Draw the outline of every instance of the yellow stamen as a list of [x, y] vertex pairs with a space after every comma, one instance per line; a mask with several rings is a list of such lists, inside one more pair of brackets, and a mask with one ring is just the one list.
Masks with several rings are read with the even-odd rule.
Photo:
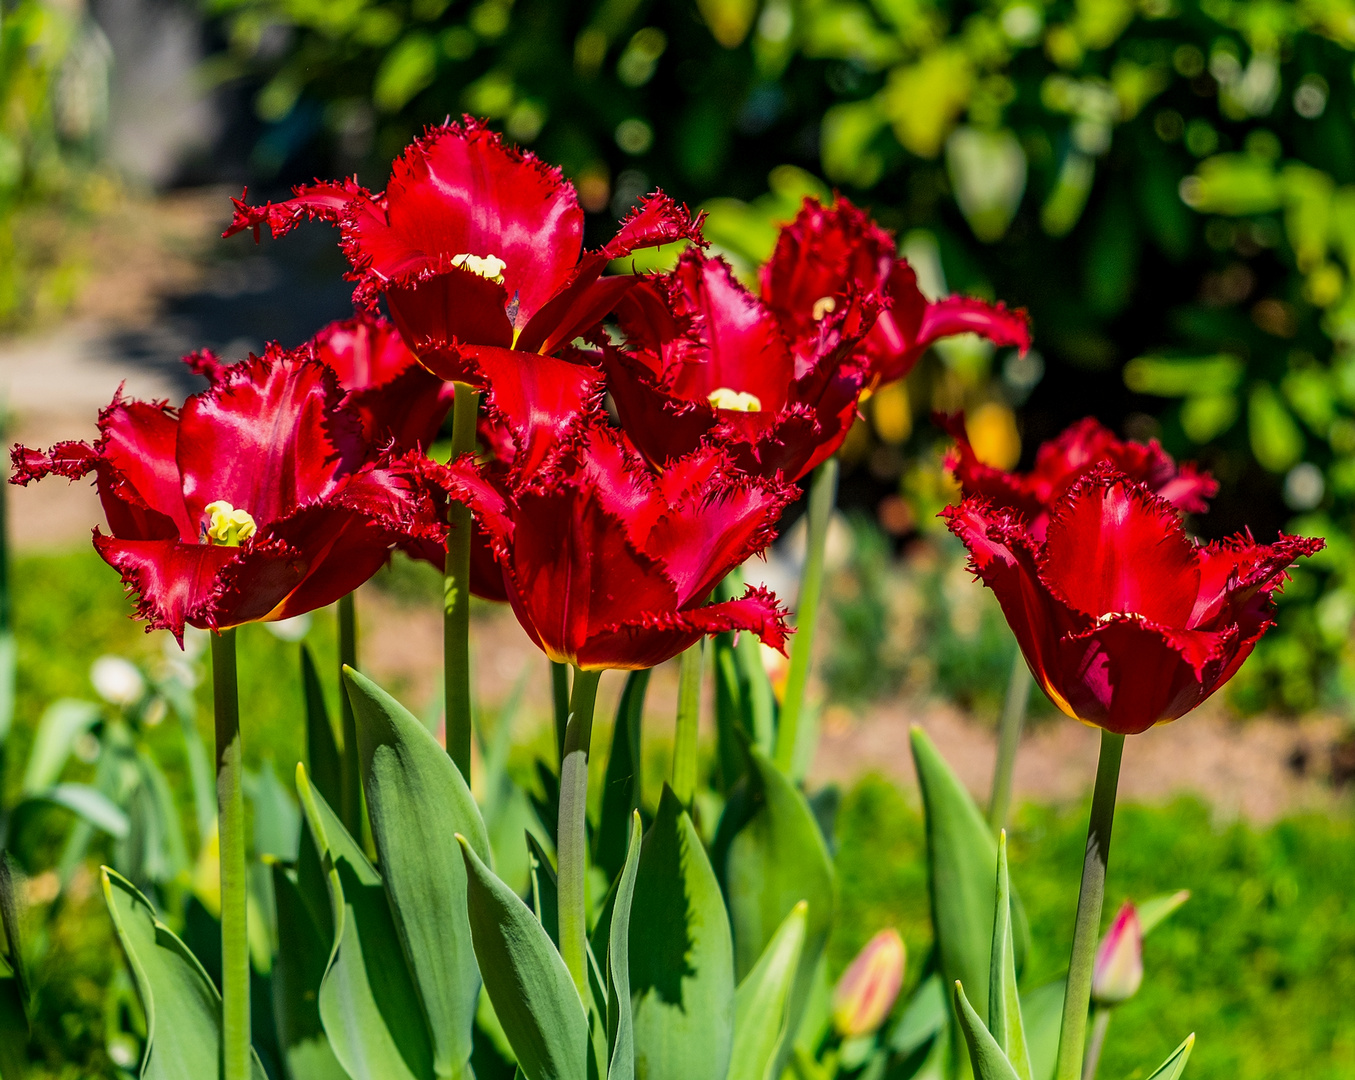
[[820, 321], [828, 315], [835, 311], [836, 307], [836, 300], [831, 296], [825, 296], [815, 302], [812, 309], [812, 316], [815, 321]]
[[503, 272], [506, 268], [506, 262], [498, 257], [491, 255], [481, 257], [473, 254], [463, 253], [453, 257], [451, 261], [452, 266], [463, 268], [479, 276], [499, 284], [504, 283]]
[[236, 547], [256, 533], [257, 527], [254, 519], [247, 511], [235, 508], [225, 501], [214, 501], [204, 508], [209, 517], [206, 535], [209, 542], [218, 545]]
[[721, 387], [709, 394], [708, 399], [711, 405], [717, 409], [742, 412], [758, 412], [762, 411], [760, 399], [752, 393], [736, 391], [726, 387]]

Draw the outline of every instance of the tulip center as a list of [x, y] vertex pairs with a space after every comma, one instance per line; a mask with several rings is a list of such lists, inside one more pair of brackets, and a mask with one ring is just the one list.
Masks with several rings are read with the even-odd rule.
[[206, 533], [209, 543], [225, 546], [238, 547], [241, 543], [254, 535], [257, 530], [255, 519], [247, 511], [235, 508], [225, 501], [214, 501], [204, 508], [209, 517]]
[[506, 268], [506, 262], [494, 255], [480, 256], [467, 253], [455, 255], [451, 260], [451, 266], [462, 268], [498, 284], [504, 284], [503, 272]]
[[727, 387], [720, 387], [709, 394], [708, 399], [710, 404], [717, 409], [750, 413], [762, 411], [762, 406], [759, 398], [752, 393], [736, 391]]
[[834, 297], [830, 296], [824, 296], [815, 302], [812, 309], [812, 316], [815, 321], [820, 321], [830, 314], [835, 311], [837, 305]]

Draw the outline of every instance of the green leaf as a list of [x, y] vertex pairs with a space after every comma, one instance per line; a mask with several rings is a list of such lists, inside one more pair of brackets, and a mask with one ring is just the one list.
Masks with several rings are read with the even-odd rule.
[[977, 1080], [1019, 1080], [1018, 1073], [965, 996], [961, 983], [957, 981], [954, 985], [955, 1010], [969, 1050], [970, 1061]]
[[1052, 1080], [1055, 1070], [1065, 990], [1065, 981], [1059, 980], [1036, 988], [1022, 997], [1022, 1011], [1027, 1043], [1034, 1080]]
[[607, 1030], [609, 1057], [607, 1080], [635, 1080], [634, 1028], [629, 973], [629, 944], [630, 922], [641, 847], [641, 822], [638, 810], [631, 814], [631, 832], [621, 876], [616, 889], [609, 927], [609, 945], [607, 953]]
[[300, 646], [306, 720], [307, 767], [314, 786], [331, 805], [340, 805], [342, 797], [342, 774], [341, 753], [327, 707], [321, 682], [311, 652], [304, 643]]
[[[981, 812], [922, 730], [915, 726], [911, 733], [911, 745], [925, 811], [932, 910], [942, 978], [947, 987], [958, 981], [971, 986], [986, 986], [989, 980], [995, 892], [993, 868], [997, 861], [997, 845]], [[979, 1002], [985, 1007], [979, 1016], [986, 1021], [986, 1002]]]
[[1031, 1067], [1021, 1011], [1021, 1006], [1015, 971], [1015, 952], [1013, 944], [1006, 833], [1003, 829], [998, 840], [996, 890], [993, 933], [990, 952], [990, 972], [987, 1028], [1021, 1080], [1031, 1080]]
[[778, 1050], [787, 1038], [790, 999], [807, 930], [808, 903], [802, 901], [795, 906], [774, 935], [756, 964], [736, 989], [734, 1037], [728, 1080], [772, 1080], [771, 1070], [778, 1057]]
[[1191, 896], [1190, 890], [1179, 890], [1179, 891], [1150, 898], [1137, 906], [1137, 912], [1143, 937], [1145, 937], [1185, 903]]
[[535, 914], [492, 873], [464, 838], [459, 838], [468, 876], [468, 908], [476, 958], [485, 977], [485, 988], [526, 1080], [586, 1080], [589, 1033], [587, 1017], [568, 970]]
[[790, 1004], [789, 1029], [796, 1032], [812, 987], [814, 974], [832, 925], [836, 904], [836, 886], [832, 861], [814, 813], [800, 790], [763, 755], [750, 747], [747, 785], [740, 799], [736, 793], [720, 831], [731, 833], [724, 863], [726, 888], [735, 944], [736, 972], [741, 979], [751, 971], [782, 921], [801, 900], [809, 903], [805, 938]]
[[344, 673], [357, 724], [358, 746], [371, 827], [396, 928], [427, 1015], [434, 1046], [434, 1070], [439, 1075], [454, 1075], [469, 1061], [480, 982], [466, 909], [466, 870], [454, 834], [465, 836], [482, 859], [490, 859], [488, 835], [472, 794], [451, 758], [415, 716], [363, 675], [346, 667]]
[[273, 967], [271, 985], [278, 1038], [291, 1080], [346, 1080], [347, 1076], [334, 1054], [323, 1028], [318, 1007], [318, 998], [330, 951], [327, 927], [317, 925], [302, 894], [294, 873], [275, 861], [271, 867], [278, 933], [278, 953]]
[[526, 833], [529, 856], [531, 894], [534, 912], [553, 943], [558, 947], [558, 896], [556, 872], [550, 858], [534, 835]]
[[[106, 902], [146, 1017], [146, 1057], [139, 1075], [147, 1080], [205, 1080], [218, 1076], [221, 1047], [220, 1019], [221, 999], [207, 974], [182, 941], [157, 920], [149, 902], [130, 883], [105, 866], [101, 875]], [[265, 1080], [265, 1074], [256, 1055], [251, 1054], [253, 1080]]]
[[71, 811], [86, 823], [107, 833], [120, 841], [128, 836], [130, 825], [127, 814], [98, 789], [87, 784], [71, 783], [61, 783], [31, 797], [25, 802], [49, 802]]
[[1184, 1071], [1195, 1042], [1195, 1034], [1191, 1033], [1183, 1042], [1155, 1072], [1147, 1080], [1179, 1080]]
[[17, 658], [17, 645], [15, 635], [7, 628], [0, 628], [0, 746], [4, 745], [10, 733], [14, 711]]
[[12, 978], [0, 978], [0, 1080], [24, 1080], [29, 1066], [27, 1049], [29, 1040], [29, 1028], [22, 1002], [23, 994], [17, 981]]
[[38, 795], [57, 781], [77, 739], [89, 731], [102, 717], [101, 707], [91, 702], [71, 699], [60, 699], [48, 707], [40, 718], [27, 761], [22, 782], [22, 793], [27, 796]]
[[298, 793], [326, 875], [334, 922], [334, 942], [319, 994], [319, 1014], [335, 1055], [353, 1080], [429, 1080], [433, 1075], [431, 1040], [418, 992], [405, 962], [382, 880], [328, 804], [310, 787], [303, 767], [298, 767]]
[[632, 811], [641, 806], [641, 722], [650, 669], [629, 672], [618, 707], [604, 783], [601, 814], [595, 842], [594, 864], [602, 868], [608, 881], [614, 880], [621, 871], [627, 854]]
[[645, 835], [640, 856], [633, 907], [644, 916], [631, 922], [629, 940], [631, 989], [634, 1006], [636, 1073], [648, 1080], [725, 1080], [732, 1046], [734, 1002], [734, 962], [730, 926], [719, 884], [691, 818], [669, 787], [664, 786], [655, 820]]
[[939, 975], [933, 973], [923, 980], [889, 1034], [888, 1041], [889, 1048], [902, 1057], [907, 1057], [925, 1044], [944, 1028], [949, 1013], [944, 988]]
[[5, 956], [19, 1002], [25, 1016], [29, 1006], [31, 985], [28, 975], [21, 937], [19, 883], [15, 877], [10, 856], [0, 849], [0, 934], [3, 938], [1, 951]]

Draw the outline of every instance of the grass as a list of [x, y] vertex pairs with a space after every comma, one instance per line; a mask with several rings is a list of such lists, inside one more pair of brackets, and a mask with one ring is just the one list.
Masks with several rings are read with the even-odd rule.
[[[1189, 887], [1192, 900], [1147, 941], [1144, 988], [1114, 1018], [1100, 1076], [1109, 1079], [1144, 1077], [1189, 1030], [1200, 1037], [1188, 1073], [1190, 1080], [1242, 1080], [1294, 1076], [1318, 1080], [1355, 1077], [1355, 844], [1355, 822], [1303, 816], [1265, 828], [1215, 824], [1207, 806], [1184, 800], [1161, 806], [1121, 808], [1112, 850], [1107, 918], [1119, 901]], [[15, 566], [15, 619], [20, 639], [18, 709], [3, 786], [12, 801], [34, 726], [43, 707], [60, 696], [92, 697], [88, 668], [101, 653], [118, 653], [152, 665], [162, 656], [164, 634], [147, 635], [125, 615], [130, 610], [113, 573], [90, 552], [22, 557]], [[837, 820], [841, 920], [830, 943], [830, 969], [839, 972], [871, 934], [885, 925], [898, 925], [907, 942], [914, 980], [930, 943], [923, 825], [913, 797], [883, 779], [867, 777], [846, 792]], [[35, 1030], [40, 1077], [118, 1076], [105, 1052], [106, 1034], [126, 985], [93, 877], [83, 875], [62, 915], [53, 922]], [[1011, 834], [1012, 868], [1037, 943], [1023, 977], [1028, 988], [1058, 977], [1066, 963], [1086, 824], [1086, 807], [1022, 807]], [[282, 772], [302, 753], [297, 648], [258, 626], [241, 630], [242, 715], [247, 756], [254, 766], [271, 757]], [[436, 582], [399, 563], [383, 589], [421, 603], [436, 597]], [[325, 669], [334, 661], [333, 616], [319, 612], [308, 639]], [[174, 725], [165, 723], [155, 736], [172, 781], [185, 788]], [[211, 746], [205, 670], [198, 725]]]

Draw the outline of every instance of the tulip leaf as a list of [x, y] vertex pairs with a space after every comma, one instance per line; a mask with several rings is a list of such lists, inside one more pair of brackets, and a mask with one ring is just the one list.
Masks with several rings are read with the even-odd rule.
[[8, 854], [0, 849], [0, 952], [6, 960], [18, 1001], [25, 1015], [30, 1003], [30, 984], [20, 933], [20, 881], [15, 880], [13, 864]]
[[949, 1012], [944, 988], [939, 975], [933, 973], [925, 978], [914, 993], [898, 1021], [890, 1031], [887, 1042], [890, 1049], [902, 1057], [907, 1057], [923, 1046], [945, 1027]]
[[535, 836], [527, 832], [526, 838], [529, 854], [530, 880], [533, 908], [542, 926], [558, 950], [558, 890], [556, 872], [549, 857]]
[[22, 1080], [29, 1073], [28, 1046], [30, 1032], [22, 1001], [23, 994], [16, 979], [9, 977], [0, 977], [0, 1080]]
[[310, 908], [303, 897], [294, 872], [275, 862], [271, 867], [278, 932], [278, 952], [272, 971], [272, 998], [278, 1036], [290, 1080], [346, 1080], [346, 1074], [335, 1056], [322, 1026], [318, 1004], [318, 997], [330, 950], [327, 926], [317, 925]]
[[755, 966], [736, 989], [734, 1037], [728, 1080], [772, 1080], [771, 1070], [778, 1056], [778, 1050], [790, 1033], [788, 1029], [790, 999], [806, 934], [808, 906], [803, 900], [795, 906], [775, 933]]
[[68, 782], [55, 785], [25, 800], [27, 802], [47, 802], [67, 809], [89, 825], [99, 829], [118, 840], [126, 839], [130, 829], [130, 823], [127, 813], [96, 787], [87, 784]]
[[589, 1027], [586, 1012], [563, 960], [533, 911], [486, 866], [464, 837], [460, 841], [468, 878], [468, 909], [475, 954], [485, 978], [485, 989], [526, 1080], [588, 1080]]
[[961, 982], [954, 983], [954, 996], [955, 1010], [969, 1050], [970, 1060], [976, 1080], [1019, 1080], [1019, 1075], [981, 1018], [967, 1000]]
[[[931, 901], [941, 976], [948, 987], [958, 980], [968, 986], [983, 987], [989, 983], [995, 890], [994, 866], [997, 862], [997, 845], [984, 816], [924, 732], [916, 726], [911, 731], [911, 746], [925, 811]], [[1017, 897], [1013, 891], [1011, 901], [1015, 969], [1022, 968], [1026, 933]], [[986, 1021], [987, 1003], [980, 999], [975, 1011]]]
[[[106, 867], [102, 871], [103, 891], [116, 934], [130, 970], [146, 1019], [146, 1057], [139, 1075], [147, 1080], [217, 1077], [221, 1051], [221, 998], [205, 970], [181, 940], [156, 919], [154, 910], [144, 896], [127, 880]], [[264, 1070], [256, 1055], [251, 1053], [252, 1080], [265, 1080]]]
[[40, 718], [27, 761], [22, 781], [22, 793], [28, 796], [38, 795], [56, 782], [70, 755], [77, 740], [102, 719], [102, 709], [95, 703], [73, 699], [59, 699], [48, 707]]
[[630, 924], [641, 846], [641, 822], [638, 810], [631, 813], [631, 830], [626, 856], [613, 900], [608, 937], [606, 1015], [609, 1058], [606, 1080], [635, 1080], [634, 1028], [629, 973], [629, 946]]
[[1033, 1080], [1051, 1080], [1054, 1075], [1061, 1026], [1065, 987], [1064, 979], [1034, 989], [1022, 997], [1022, 1013]]
[[726, 1080], [733, 1035], [734, 991], [733, 947], [729, 920], [716, 875], [691, 818], [671, 789], [664, 785], [656, 817], [645, 835], [639, 861], [633, 906], [644, 918], [631, 920], [629, 940], [631, 989], [634, 1007], [636, 1073], [647, 1080]]
[[342, 756], [326, 703], [320, 679], [309, 648], [303, 643], [301, 647], [301, 657], [306, 725], [307, 766], [313, 785], [331, 805], [340, 805], [342, 796]]
[[353, 1080], [426, 1080], [433, 1076], [432, 1043], [418, 991], [403, 958], [401, 945], [381, 878], [332, 809], [310, 785], [303, 768], [298, 767], [298, 793], [326, 875], [334, 922], [333, 945], [319, 994], [319, 1014], [335, 1056]]
[[641, 806], [641, 743], [643, 707], [650, 676], [649, 668], [629, 672], [618, 707], [604, 782], [601, 814], [595, 838], [594, 863], [602, 868], [608, 881], [614, 880], [621, 872], [627, 854], [632, 812]]
[[1012, 931], [1006, 831], [1002, 830], [998, 840], [996, 887], [993, 934], [991, 945], [989, 995], [987, 1028], [1021, 1080], [1032, 1080], [1030, 1060], [1022, 1018], [1020, 997], [1016, 979]]
[[1153, 1074], [1147, 1080], [1179, 1080], [1183, 1073], [1193, 1048], [1195, 1037], [1193, 1032], [1183, 1042]]
[[450, 757], [416, 717], [364, 675], [345, 667], [346, 688], [354, 710], [359, 754], [372, 832], [380, 856], [381, 872], [406, 962], [420, 992], [433, 1040], [435, 1072], [440, 1076], [458, 1073], [471, 1057], [473, 1028], [480, 983], [466, 910], [466, 870], [454, 834], [464, 835], [482, 859], [490, 859], [488, 834], [470, 790]]
[[749, 748], [746, 785], [735, 793], [719, 828], [726, 834], [725, 883], [734, 935], [737, 976], [743, 978], [751, 971], [782, 921], [800, 901], [808, 901], [806, 933], [790, 1004], [789, 1029], [797, 1032], [813, 983], [816, 970], [832, 925], [836, 903], [836, 886], [832, 862], [820, 827], [805, 796], [773, 763], [754, 748]]
[[1151, 898], [1136, 906], [1142, 935], [1145, 937], [1185, 903], [1191, 896], [1190, 890], [1178, 890], [1180, 891]]

